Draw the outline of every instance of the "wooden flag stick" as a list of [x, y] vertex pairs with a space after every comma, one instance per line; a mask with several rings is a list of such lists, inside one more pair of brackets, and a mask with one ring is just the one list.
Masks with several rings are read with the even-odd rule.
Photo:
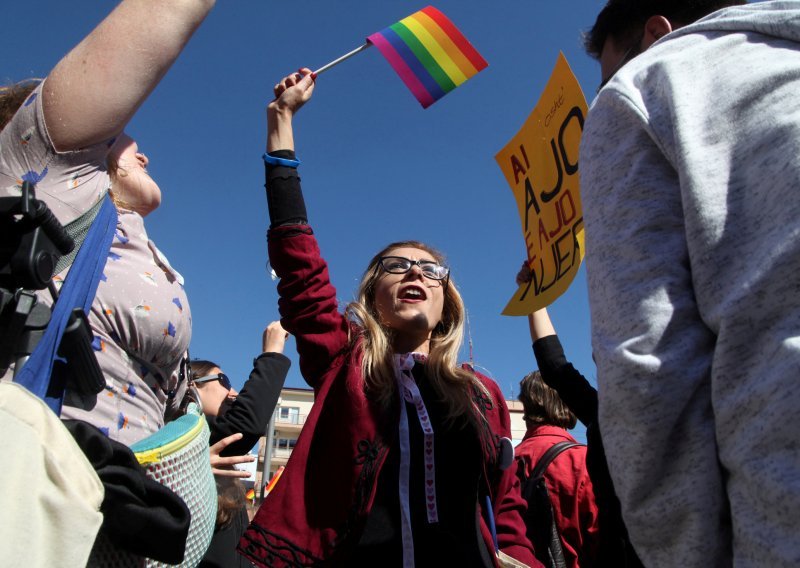
[[334, 60], [323, 66], [314, 72], [318, 75], [327, 70], [362, 51], [370, 47], [371, 43], [365, 43], [365, 44]]

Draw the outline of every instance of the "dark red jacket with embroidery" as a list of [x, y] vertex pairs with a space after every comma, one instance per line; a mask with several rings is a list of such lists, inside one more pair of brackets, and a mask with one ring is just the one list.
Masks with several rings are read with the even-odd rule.
[[[339, 311], [336, 294], [312, 231], [308, 225], [291, 225], [269, 230], [269, 261], [279, 277], [280, 311], [284, 328], [295, 336], [302, 374], [315, 391], [315, 402], [280, 481], [269, 494], [239, 544], [239, 551], [259, 566], [284, 567], [343, 565], [357, 543], [374, 499], [378, 476], [389, 449], [380, 433], [387, 420], [397, 422], [397, 416], [388, 416], [367, 400], [363, 390], [359, 348], [351, 346], [348, 335], [349, 323]], [[500, 389], [492, 380], [476, 374], [491, 395], [492, 401], [476, 392], [476, 405], [481, 408], [487, 425], [483, 437], [485, 493], [491, 496], [499, 546], [503, 552], [531, 566], [540, 566], [526, 537], [522, 514], [525, 508], [514, 466], [502, 471], [498, 466], [500, 437], [510, 437], [510, 418]], [[482, 511], [480, 532], [489, 550], [495, 549]]]
[[[586, 467], [586, 446], [569, 448], [554, 459], [544, 473], [545, 481], [552, 504], [555, 521], [560, 533], [565, 560], [568, 568], [584, 568], [594, 566], [598, 548], [598, 509], [596, 504], [591, 480]], [[557, 443], [566, 441], [575, 442], [574, 438], [563, 428], [547, 425], [542, 425], [527, 432], [523, 440], [514, 450], [519, 466], [527, 479], [530, 475], [537, 462], [548, 449]]]

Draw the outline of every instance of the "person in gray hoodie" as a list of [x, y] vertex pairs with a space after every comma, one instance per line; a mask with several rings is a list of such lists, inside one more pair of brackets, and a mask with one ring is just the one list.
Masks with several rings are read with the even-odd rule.
[[[796, 418], [800, 402], [800, 36], [800, 1], [774, 1], [718, 8], [743, 2], [610, 0], [586, 38], [588, 51], [600, 61], [604, 83], [586, 119], [580, 154], [593, 344], [598, 369], [599, 418], [611, 474], [632, 541], [645, 566], [800, 566], [800, 424]], [[708, 15], [691, 12], [704, 4]]]

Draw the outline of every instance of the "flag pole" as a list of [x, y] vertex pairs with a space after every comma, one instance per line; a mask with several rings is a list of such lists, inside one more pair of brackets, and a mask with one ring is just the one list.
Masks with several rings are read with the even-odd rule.
[[362, 51], [368, 48], [371, 44], [368, 42], [361, 46], [338, 58], [332, 61], [315, 71], [315, 75], [318, 75], [327, 70]]

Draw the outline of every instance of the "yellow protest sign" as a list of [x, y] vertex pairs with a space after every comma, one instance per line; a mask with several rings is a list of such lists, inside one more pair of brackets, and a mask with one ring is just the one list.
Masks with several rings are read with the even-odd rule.
[[555, 68], [538, 102], [520, 130], [495, 157], [513, 192], [518, 206], [532, 279], [530, 283], [520, 287], [503, 310], [504, 315], [526, 315], [550, 304], [566, 290], [576, 275], [584, 256], [584, 237], [582, 207], [579, 190], [578, 153], [587, 107], [583, 93], [563, 54], [559, 54]]

